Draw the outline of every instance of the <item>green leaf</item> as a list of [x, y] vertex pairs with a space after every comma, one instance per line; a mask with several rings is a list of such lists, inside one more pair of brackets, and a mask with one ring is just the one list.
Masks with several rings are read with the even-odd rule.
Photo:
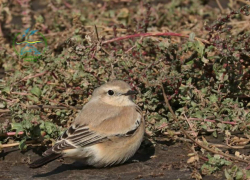
[[19, 148], [21, 151], [26, 149], [27, 147], [26, 143], [26, 139], [22, 139], [24, 140], [21, 140], [19, 144]]
[[33, 96], [27, 96], [28, 99], [35, 102], [39, 102], [39, 99], [37, 97]]
[[190, 65], [194, 64], [194, 61], [192, 60], [190, 61], [185, 64]]
[[200, 57], [203, 57], [204, 49], [205, 49], [205, 45], [200, 41], [196, 41], [194, 42], [195, 48], [195, 49], [198, 53]]
[[246, 178], [249, 179], [250, 179], [250, 171], [248, 169], [246, 173]]
[[228, 173], [227, 169], [225, 169], [224, 173], [225, 171], [225, 176], [227, 180], [233, 180], [232, 176]]
[[22, 124], [20, 123], [11, 123], [11, 128], [12, 130], [16, 130], [16, 134], [19, 132], [24, 130]]
[[213, 137], [217, 138], [217, 132], [215, 131], [212, 133]]
[[61, 115], [61, 111], [60, 110], [56, 112], [56, 115], [59, 116]]
[[188, 85], [192, 83], [192, 78], [191, 77], [187, 80], [186, 84]]
[[53, 124], [49, 122], [45, 122], [45, 125], [44, 123], [46, 130], [46, 131], [49, 135], [50, 134], [53, 132], [52, 129]]
[[10, 87], [8, 86], [6, 87], [4, 87], [2, 91], [7, 93], [10, 94]]
[[200, 118], [202, 118], [202, 112], [201, 111], [197, 111], [195, 114], [195, 117]]
[[117, 16], [119, 18], [127, 18], [129, 15], [129, 10], [126, 8], [122, 8], [119, 12]]
[[191, 105], [194, 107], [198, 106], [197, 105], [194, 101], [191, 101]]
[[193, 41], [192, 42], [195, 40], [195, 33], [193, 32], [191, 32], [189, 36], [189, 41]]
[[236, 175], [236, 180], [241, 180], [243, 177], [243, 172], [241, 170], [237, 172]]
[[202, 63], [203, 61], [205, 65], [206, 64], [210, 61], [206, 58], [204, 57], [202, 57], [201, 61], [202, 59]]
[[6, 106], [6, 102], [2, 102], [4, 103], [0, 103], [0, 109], [4, 109]]
[[39, 124], [40, 129], [44, 129], [43, 130], [45, 129], [45, 125], [44, 121], [41, 121], [40, 126]]
[[203, 95], [206, 95], [207, 93], [207, 88], [205, 87], [206, 88], [202, 88], [201, 91]]
[[27, 120], [23, 120], [22, 123], [24, 129], [31, 129], [33, 125], [32, 124], [30, 119], [25, 119]]
[[31, 90], [30, 92], [38, 97], [42, 96], [41, 95], [41, 89], [36, 86], [34, 86]]
[[218, 99], [216, 95], [214, 94], [209, 97], [209, 98], [212, 103], [214, 103], [218, 101]]

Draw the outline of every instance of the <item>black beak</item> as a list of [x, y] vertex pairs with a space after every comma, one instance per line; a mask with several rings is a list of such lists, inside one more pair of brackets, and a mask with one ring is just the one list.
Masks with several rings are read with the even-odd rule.
[[131, 95], [135, 95], [139, 93], [137, 91], [129, 90], [127, 93], [121, 94], [127, 96]]

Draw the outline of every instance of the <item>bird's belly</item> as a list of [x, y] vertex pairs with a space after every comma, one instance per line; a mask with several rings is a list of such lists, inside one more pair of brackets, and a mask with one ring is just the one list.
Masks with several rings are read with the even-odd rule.
[[[68, 157], [78, 159], [84, 159], [85, 162], [89, 165], [91, 165], [97, 167], [102, 167], [114, 165], [123, 163], [131, 157], [133, 156], [140, 146], [141, 143], [143, 138], [144, 132], [144, 130], [141, 130], [133, 136], [125, 137], [116, 137], [110, 138], [110, 140], [90, 146], [79, 148], [66, 150], [63, 152], [64, 156], [64, 157]], [[144, 125], [139, 128], [144, 129]]]
[[133, 144], [127, 142], [129, 141], [125, 140], [121, 140], [118, 142], [106, 142], [94, 145], [90, 147], [94, 153], [93, 154], [88, 160], [88, 164], [97, 167], [102, 167], [114, 165], [123, 163], [135, 154], [135, 153], [138, 149], [141, 143], [141, 142], [140, 138], [138, 141], [133, 143]]

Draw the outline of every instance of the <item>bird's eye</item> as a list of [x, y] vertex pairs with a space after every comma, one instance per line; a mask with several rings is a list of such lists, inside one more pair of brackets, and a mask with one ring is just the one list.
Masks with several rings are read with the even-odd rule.
[[114, 91], [112, 90], [108, 90], [108, 95], [112, 96], [113, 94], [114, 96]]

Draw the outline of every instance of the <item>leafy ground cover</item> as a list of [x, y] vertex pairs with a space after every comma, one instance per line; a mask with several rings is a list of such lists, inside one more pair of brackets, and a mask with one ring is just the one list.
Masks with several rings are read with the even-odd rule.
[[[147, 121], [146, 134], [153, 143], [157, 137], [163, 137], [174, 142], [178, 141], [186, 142], [190, 149], [188, 163], [192, 170], [192, 178], [201, 179], [203, 175], [211, 175], [223, 170], [226, 179], [250, 179], [250, 173], [248, 165], [250, 161], [248, 152], [250, 137], [249, 131], [250, 123], [250, 67], [249, 50], [250, 46], [249, 29], [249, 1], [240, 0], [236, 1], [218, 1], [212, 7], [209, 1], [195, 0], [178, 0], [166, 2], [156, 1], [106, 1], [84, 2], [75, 0], [67, 1], [2, 1], [0, 18], [1, 28], [0, 66], [4, 69], [5, 74], [1, 77], [0, 92], [0, 133], [1, 149], [18, 145], [23, 152], [29, 146], [50, 146], [55, 140], [70, 124], [83, 104], [87, 102], [94, 88], [113, 78], [121, 79], [127, 81], [140, 93], [137, 97], [136, 101], [143, 110]], [[22, 56], [18, 56], [13, 49], [13, 42], [18, 32], [22, 33], [28, 28], [40, 31], [47, 41], [47, 47], [39, 58], [34, 61], [28, 61]], [[223, 139], [218, 143], [210, 143], [219, 138]]]

